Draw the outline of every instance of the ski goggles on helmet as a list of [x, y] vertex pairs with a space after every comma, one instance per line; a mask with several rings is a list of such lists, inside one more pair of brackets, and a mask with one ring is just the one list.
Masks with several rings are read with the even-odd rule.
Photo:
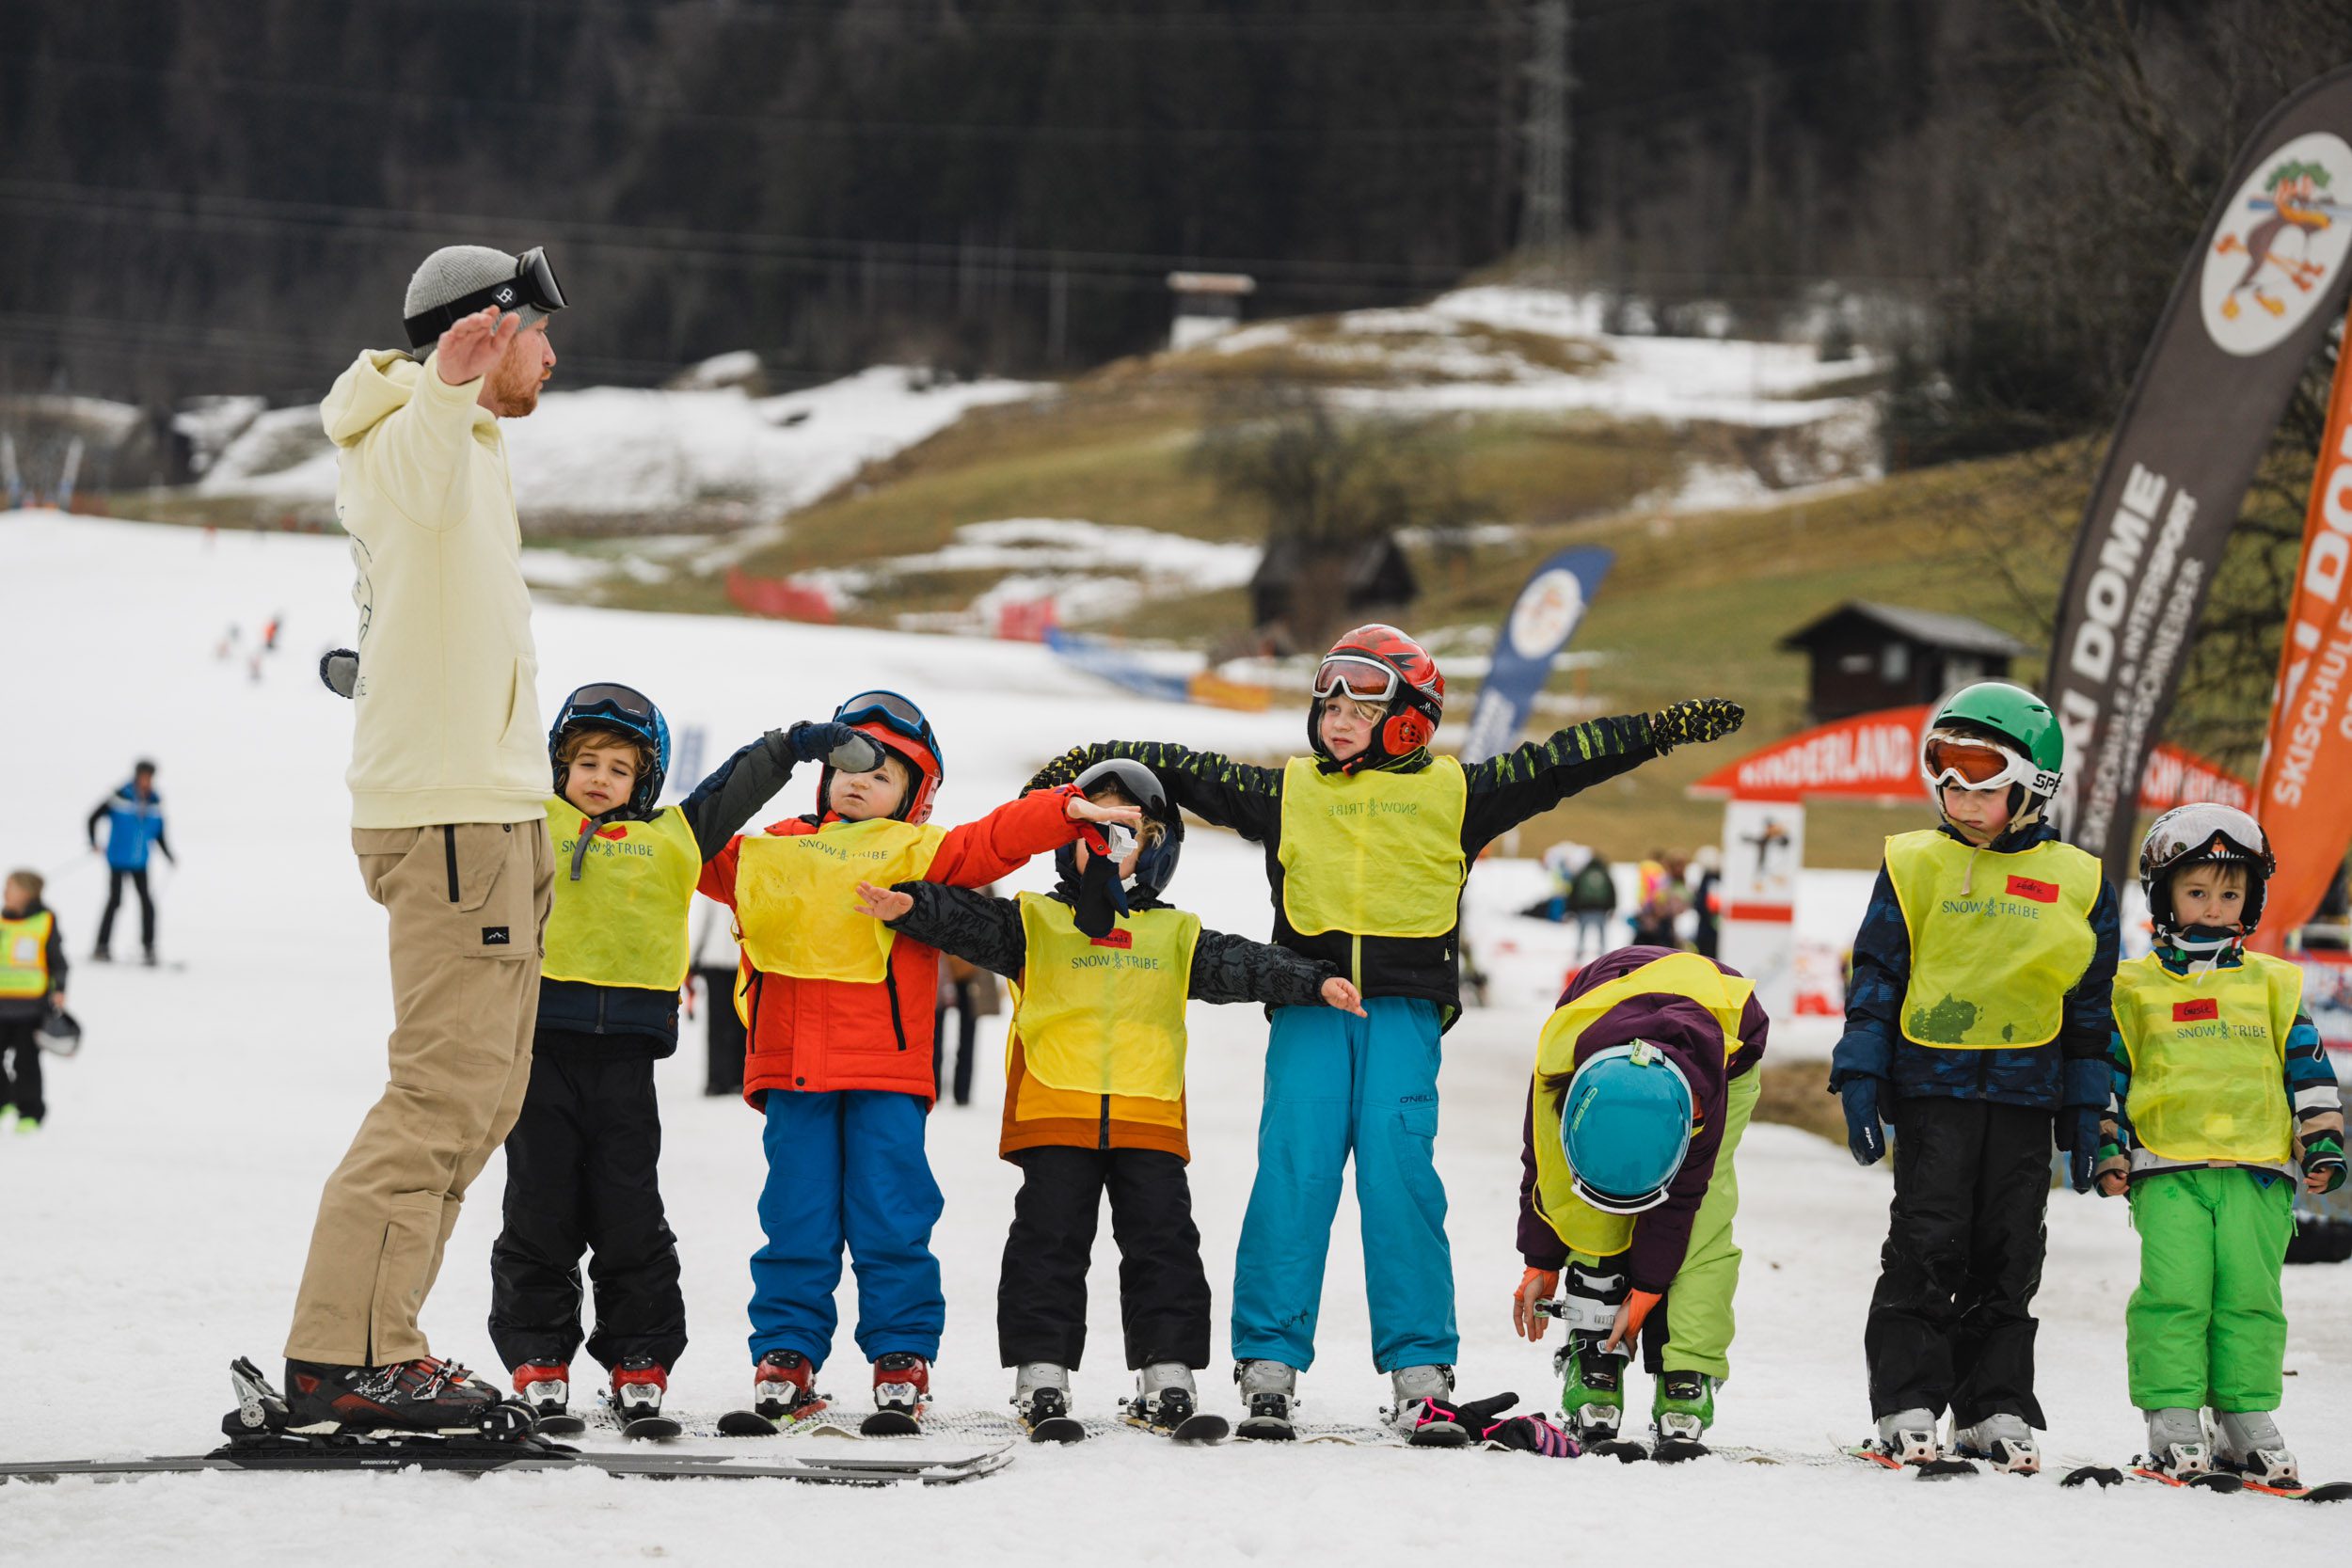
[[1968, 790], [1988, 790], [2016, 784], [2042, 795], [2055, 791], [2055, 780], [2044, 789], [2045, 776], [2036, 764], [2015, 751], [1982, 736], [1947, 729], [1935, 729], [1923, 737], [1921, 749], [1921, 772], [1931, 791], [1951, 786]]
[[494, 305], [505, 311], [525, 304], [550, 314], [565, 308], [565, 299], [543, 247], [533, 247], [516, 258], [516, 271], [511, 279], [497, 282], [403, 320], [413, 348], [433, 342], [456, 321]]
[[613, 682], [580, 687], [568, 697], [559, 720], [559, 728], [578, 722], [604, 721], [623, 730], [653, 739], [659, 716], [656, 706], [641, 691]]
[[2166, 813], [2152, 827], [2143, 845], [2141, 860], [2144, 875], [2169, 869], [2181, 862], [2249, 864], [2265, 879], [2275, 871], [2275, 859], [2260, 824], [2242, 811], [2217, 803], [2191, 803]]
[[840, 705], [834, 716], [835, 721], [846, 724], [877, 723], [922, 746], [944, 768], [944, 755], [929, 721], [913, 702], [895, 692], [877, 689], [854, 695]]
[[1341, 654], [1327, 657], [1316, 670], [1311, 693], [1318, 702], [1340, 696], [1369, 703], [1386, 703], [1395, 696], [1402, 679], [1395, 668], [1372, 657]]

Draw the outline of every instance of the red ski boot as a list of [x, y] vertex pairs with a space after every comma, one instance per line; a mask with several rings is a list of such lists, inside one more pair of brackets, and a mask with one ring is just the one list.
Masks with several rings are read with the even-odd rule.
[[860, 1425], [864, 1435], [912, 1435], [918, 1432], [922, 1408], [930, 1402], [928, 1359], [913, 1353], [888, 1353], [873, 1363], [875, 1412]]
[[773, 1350], [764, 1354], [755, 1368], [754, 1412], [771, 1422], [789, 1423], [824, 1407], [814, 1388], [814, 1369], [803, 1355], [790, 1350]]
[[682, 1435], [683, 1429], [676, 1421], [662, 1415], [661, 1406], [666, 1388], [666, 1369], [649, 1356], [624, 1358], [612, 1370], [610, 1396], [614, 1416], [622, 1422], [623, 1436], [634, 1438], [663, 1438]]

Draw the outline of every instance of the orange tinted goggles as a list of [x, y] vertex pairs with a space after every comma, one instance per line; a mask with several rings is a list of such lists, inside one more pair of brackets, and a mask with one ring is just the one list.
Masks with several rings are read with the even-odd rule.
[[2012, 784], [2032, 784], [2040, 773], [2033, 762], [2001, 746], [1975, 737], [1934, 732], [1928, 736], [1922, 746], [1922, 771], [1931, 788], [1953, 786], [1974, 790], [1994, 788]]

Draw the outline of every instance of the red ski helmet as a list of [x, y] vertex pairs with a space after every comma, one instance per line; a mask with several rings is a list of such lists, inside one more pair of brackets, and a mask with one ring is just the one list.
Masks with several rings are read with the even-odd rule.
[[[862, 692], [840, 705], [834, 718], [909, 764], [915, 779], [895, 817], [915, 825], [928, 821], [938, 787], [945, 777], [940, 745], [928, 719], [912, 701], [895, 692], [878, 689]], [[820, 776], [818, 804], [820, 817], [829, 808], [833, 768], [829, 763]]]
[[1442, 716], [1444, 681], [1436, 662], [1422, 645], [1392, 626], [1373, 624], [1354, 628], [1336, 641], [1315, 673], [1308, 721], [1310, 743], [1316, 754], [1331, 758], [1320, 734], [1319, 713], [1323, 703], [1335, 695], [1385, 705], [1386, 713], [1365, 752], [1343, 766], [1348, 770], [1400, 758], [1430, 743]]

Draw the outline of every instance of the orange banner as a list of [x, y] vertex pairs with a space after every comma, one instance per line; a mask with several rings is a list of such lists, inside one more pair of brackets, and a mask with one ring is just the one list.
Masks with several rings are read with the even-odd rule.
[[2290, 931], [2311, 920], [2352, 842], [2352, 356], [2341, 350], [2308, 508], [2304, 547], [2299, 561], [2258, 787], [2256, 811], [2278, 859], [2278, 871], [2268, 887], [2265, 919], [2252, 945], [2276, 953]]

